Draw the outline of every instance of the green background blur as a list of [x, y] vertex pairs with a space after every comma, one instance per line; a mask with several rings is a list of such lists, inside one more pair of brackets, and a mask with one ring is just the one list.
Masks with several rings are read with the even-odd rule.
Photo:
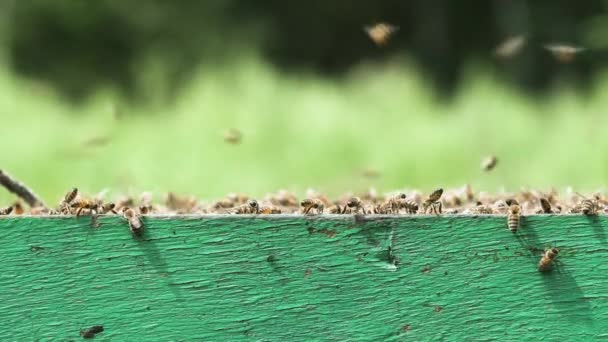
[[[259, 196], [283, 188], [301, 193], [310, 186], [333, 195], [373, 187], [381, 191], [405, 188], [455, 187], [469, 182], [475, 189], [490, 191], [573, 186], [581, 190], [602, 189], [608, 174], [607, 136], [608, 80], [608, 1], [473, 1], [466, 4], [459, 1], [254, 1], [220, 0], [198, 1], [136, 1], [0, 0], [0, 167], [27, 183], [48, 201], [55, 202], [73, 185], [90, 194], [108, 187], [114, 194], [152, 191], [159, 196], [168, 190], [212, 199], [233, 191]], [[361, 27], [381, 20], [401, 27], [387, 48], [378, 48], [367, 38]], [[557, 42], [570, 43], [588, 48], [571, 64], [558, 64], [542, 45]], [[504, 61], [494, 57], [494, 48], [506, 37], [524, 33], [529, 41], [520, 54]], [[480, 160], [491, 153], [499, 157], [499, 165], [491, 174], [480, 171]], [[242, 143], [235, 145], [224, 143], [223, 132], [232, 127], [243, 131]], [[12, 196], [0, 190], [0, 200], [8, 201]], [[365, 177], [370, 170], [379, 173], [376, 178]]]

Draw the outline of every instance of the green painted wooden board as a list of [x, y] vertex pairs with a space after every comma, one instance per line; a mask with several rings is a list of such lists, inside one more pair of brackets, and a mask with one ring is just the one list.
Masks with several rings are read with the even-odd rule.
[[[95, 229], [88, 217], [14, 218], [8, 217], [0, 219], [0, 341], [57, 341], [80, 340], [79, 329], [102, 324], [106, 330], [95, 337], [96, 341], [362, 341], [490, 340], [517, 341], [537, 339], [563, 341], [608, 339], [608, 272], [607, 217], [535, 216], [524, 218], [517, 236], [507, 230], [505, 216], [379, 217], [356, 221], [354, 217], [300, 217], [187, 216], [183, 217], [145, 217], [146, 233], [142, 240], [133, 238], [121, 217], [101, 217]], [[542, 249], [554, 243], [562, 249], [561, 261], [551, 274], [541, 274], [535, 269]]]

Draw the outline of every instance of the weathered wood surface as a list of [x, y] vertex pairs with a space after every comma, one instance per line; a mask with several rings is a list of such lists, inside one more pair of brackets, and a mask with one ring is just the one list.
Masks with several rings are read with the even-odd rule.
[[[121, 217], [100, 217], [97, 228], [92, 227], [90, 218], [4, 218], [0, 219], [0, 341], [55, 341], [80, 340], [79, 329], [102, 324], [106, 329], [94, 339], [100, 341], [390, 341], [412, 340], [491, 341], [555, 340], [563, 341], [608, 339], [607, 217], [539, 216], [526, 217], [517, 236], [507, 230], [505, 217], [422, 217], [378, 218], [362, 221], [349, 217], [147, 217], [144, 239], [133, 238]], [[536, 268], [542, 250], [553, 243], [562, 249], [560, 264], [549, 274], [540, 274]]]

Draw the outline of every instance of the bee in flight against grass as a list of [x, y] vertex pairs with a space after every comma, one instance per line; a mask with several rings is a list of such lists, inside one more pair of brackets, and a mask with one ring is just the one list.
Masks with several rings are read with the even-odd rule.
[[378, 23], [374, 25], [364, 27], [364, 30], [375, 44], [379, 46], [386, 46], [393, 34], [395, 34], [399, 29], [399, 27], [386, 23]]
[[235, 128], [231, 128], [224, 132], [224, 140], [226, 143], [233, 144], [237, 144], [241, 142], [242, 138], [242, 132], [239, 130]]
[[515, 35], [517, 36], [512, 36], [506, 39], [496, 47], [494, 51], [495, 55], [500, 58], [505, 59], [511, 58], [517, 55], [522, 51], [526, 44], [526, 37], [523, 35]]
[[488, 157], [483, 160], [481, 166], [484, 171], [488, 172], [492, 170], [496, 167], [498, 160], [496, 156], [493, 155]]

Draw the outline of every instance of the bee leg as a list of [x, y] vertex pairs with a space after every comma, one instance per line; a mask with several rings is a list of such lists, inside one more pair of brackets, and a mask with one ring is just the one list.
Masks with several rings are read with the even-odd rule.
[[80, 208], [78, 208], [76, 215], [76, 217], [79, 217], [83, 209], [81, 206]]
[[305, 213], [305, 215], [309, 213], [312, 207], [310, 206], [308, 207], [306, 207], [303, 212], [304, 215]]
[[367, 214], [364, 208], [362, 208], [363, 215], [367, 215]]
[[116, 210], [112, 209], [109, 211], [116, 215], [118, 214]]

